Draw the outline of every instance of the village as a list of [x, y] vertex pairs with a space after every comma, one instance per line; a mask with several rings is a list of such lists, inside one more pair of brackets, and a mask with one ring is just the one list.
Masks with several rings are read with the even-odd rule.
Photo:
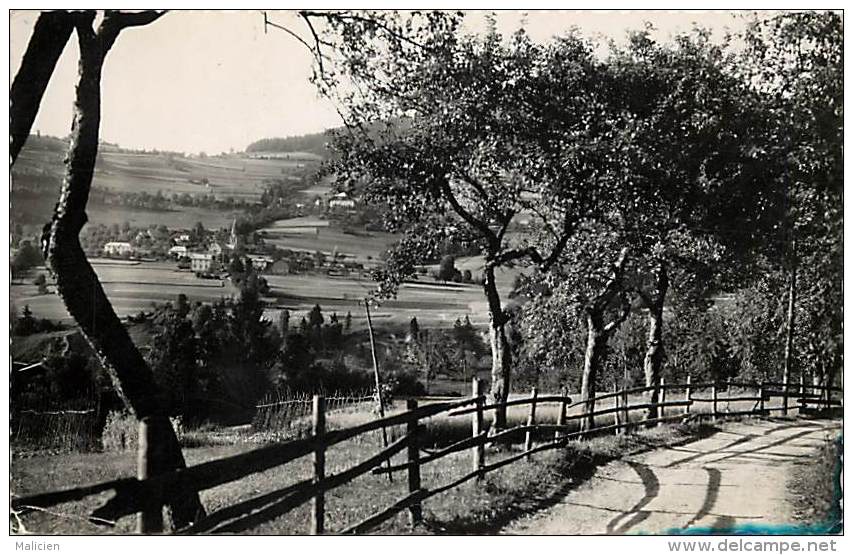
[[[203, 279], [220, 279], [227, 271], [229, 263], [235, 257], [247, 260], [255, 271], [275, 275], [311, 273], [321, 272], [329, 275], [346, 276], [353, 274], [366, 277], [365, 264], [355, 259], [355, 255], [338, 252], [334, 247], [329, 251], [287, 247], [287, 237], [292, 234], [302, 238], [307, 234], [319, 235], [319, 228], [330, 226], [327, 218], [356, 211], [356, 201], [343, 192], [338, 192], [323, 198], [318, 196], [312, 204], [313, 210], [321, 213], [307, 226], [299, 221], [303, 217], [275, 221], [270, 229], [258, 231], [239, 229], [237, 217], [233, 220], [230, 229], [207, 229], [199, 222], [194, 227], [169, 229], [164, 226], [151, 226], [146, 229], [138, 229], [128, 225], [86, 229], [84, 241], [91, 256], [112, 259], [148, 261], [161, 260], [174, 260], [179, 270], [188, 270]], [[293, 204], [297, 214], [303, 214], [307, 203], [300, 202]], [[109, 238], [99, 250], [98, 246], [105, 238]], [[267, 237], [274, 238], [272, 242], [265, 241]]]

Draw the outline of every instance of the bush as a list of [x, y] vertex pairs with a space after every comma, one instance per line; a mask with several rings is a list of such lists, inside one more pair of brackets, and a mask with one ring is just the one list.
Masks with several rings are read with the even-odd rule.
[[[134, 415], [126, 411], [110, 411], [107, 416], [102, 435], [102, 450], [112, 452], [135, 451], [138, 447], [139, 422]], [[184, 434], [183, 427], [179, 418], [170, 418], [171, 424], [180, 442]]]
[[105, 425], [102, 434], [102, 447], [104, 451], [117, 452], [135, 450], [138, 444], [138, 421], [132, 414], [122, 411], [111, 411], [107, 416]]
[[426, 390], [424, 384], [420, 382], [414, 372], [408, 371], [395, 370], [387, 373], [383, 378], [383, 385], [385, 390], [393, 396], [422, 396], [426, 394]]

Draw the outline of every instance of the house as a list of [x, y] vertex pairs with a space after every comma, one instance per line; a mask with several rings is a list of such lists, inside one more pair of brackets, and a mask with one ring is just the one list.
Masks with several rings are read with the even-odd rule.
[[206, 273], [218, 271], [219, 265], [212, 254], [204, 253], [189, 253], [190, 265], [190, 269], [194, 272]]
[[169, 248], [168, 254], [174, 256], [176, 259], [179, 258], [187, 257], [188, 253], [187, 246], [177, 245]]
[[247, 257], [251, 262], [254, 269], [260, 271], [264, 271], [269, 265], [273, 263], [273, 259], [271, 257], [263, 255], [254, 255], [250, 254]]
[[355, 209], [355, 201], [348, 196], [346, 192], [339, 192], [333, 196], [333, 198], [329, 201], [328, 205], [330, 209]]
[[181, 243], [187, 243], [191, 242], [192, 238], [190, 234], [188, 233], [180, 233], [175, 239], [176, 242]]
[[209, 245], [208, 249], [208, 253], [214, 255], [214, 256], [218, 256], [222, 254], [223, 250], [222, 246], [217, 242], [214, 242]]
[[124, 256], [132, 254], [133, 248], [129, 242], [108, 242], [104, 245], [103, 250], [104, 254], [108, 256]]

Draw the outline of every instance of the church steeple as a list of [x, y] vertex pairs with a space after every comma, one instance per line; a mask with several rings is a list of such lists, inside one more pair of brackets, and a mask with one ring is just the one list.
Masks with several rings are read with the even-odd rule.
[[236, 230], [236, 218], [233, 219], [232, 225], [231, 232], [227, 246], [232, 250], [236, 249], [238, 244], [238, 236]]

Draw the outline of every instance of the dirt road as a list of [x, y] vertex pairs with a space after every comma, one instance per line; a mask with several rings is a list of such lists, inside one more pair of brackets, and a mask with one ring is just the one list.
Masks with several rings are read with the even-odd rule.
[[666, 533], [671, 530], [695, 527], [718, 530], [726, 530], [746, 524], [773, 525], [794, 523], [786, 486], [790, 466], [808, 462], [813, 453], [827, 439], [834, 439], [841, 431], [841, 421], [794, 421], [781, 419], [726, 424], [725, 429], [712, 436], [680, 446], [661, 449], [610, 463], [598, 469], [593, 477], [549, 509], [517, 521], [501, 532], [509, 534], [613, 534]]

